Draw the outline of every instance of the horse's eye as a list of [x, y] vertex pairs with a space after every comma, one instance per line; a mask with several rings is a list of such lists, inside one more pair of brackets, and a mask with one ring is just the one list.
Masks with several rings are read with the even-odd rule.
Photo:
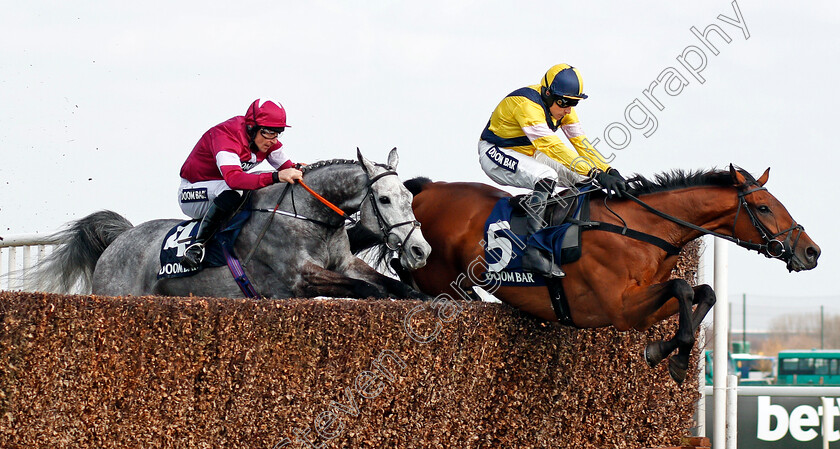
[[386, 196], [383, 196], [379, 197], [379, 202], [382, 204], [390, 204], [391, 202], [390, 198]]
[[757, 207], [757, 210], [762, 213], [768, 213], [772, 210], [767, 206], [765, 205], [761, 205]]

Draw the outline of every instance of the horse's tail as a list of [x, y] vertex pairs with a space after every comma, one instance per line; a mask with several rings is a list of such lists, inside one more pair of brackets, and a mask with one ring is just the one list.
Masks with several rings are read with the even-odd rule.
[[92, 285], [92, 277], [97, 261], [108, 246], [120, 235], [133, 226], [126, 218], [112, 211], [103, 210], [89, 215], [76, 221], [69, 223], [69, 227], [50, 236], [49, 240], [57, 245], [53, 252], [36, 264], [33, 270], [25, 275], [24, 285], [27, 290], [33, 290], [66, 294], [71, 293], [90, 293]]
[[422, 190], [425, 185], [433, 182], [429, 177], [417, 177], [404, 181], [404, 186], [415, 196], [419, 194]]

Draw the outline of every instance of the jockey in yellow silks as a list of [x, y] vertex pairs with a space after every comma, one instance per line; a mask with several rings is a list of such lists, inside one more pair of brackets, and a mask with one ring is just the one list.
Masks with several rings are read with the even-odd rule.
[[[608, 192], [620, 196], [627, 188], [626, 182], [616, 169], [610, 167], [590, 143], [582, 129], [575, 107], [579, 101], [588, 97], [583, 91], [583, 82], [579, 70], [567, 64], [558, 64], [548, 70], [539, 84], [518, 89], [507, 95], [496, 107], [482, 133], [478, 146], [479, 160], [482, 168], [489, 177], [500, 184], [534, 190], [528, 199], [529, 216], [528, 229], [529, 235], [542, 228], [546, 202], [557, 186], [566, 187], [594, 178]], [[553, 256], [529, 246], [523, 258], [523, 269], [552, 277], [563, 277], [563, 271], [553, 263]], [[570, 149], [555, 133], [558, 129], [562, 130], [574, 149]]]

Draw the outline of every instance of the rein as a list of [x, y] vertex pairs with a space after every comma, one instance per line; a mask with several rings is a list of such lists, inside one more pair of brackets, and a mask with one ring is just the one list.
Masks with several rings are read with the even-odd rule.
[[649, 211], [660, 217], [696, 231], [700, 232], [705, 235], [712, 235], [724, 239], [751, 250], [759, 251], [766, 246], [741, 240], [732, 236], [725, 235], [696, 225], [665, 213], [653, 207], [634, 196], [628, 193], [624, 193], [623, 195], [642, 206]]
[[[750, 190], [738, 192], [739, 202], [733, 225], [733, 232], [742, 207], [745, 209], [753, 225], [759, 232], [766, 243], [762, 244], [742, 240], [733, 236], [723, 234], [702, 227], [670, 215], [653, 207], [631, 194], [624, 192], [625, 196], [656, 215], [660, 217], [706, 235], [711, 235], [734, 243], [744, 248], [762, 253], [769, 258], [780, 258], [785, 260], [790, 258], [804, 228], [794, 222], [792, 226], [785, 230], [772, 234], [761, 221], [756, 218], [754, 213], [748, 206], [746, 202], [746, 196], [757, 191], [767, 190], [763, 187], [757, 187]], [[789, 243], [794, 229], [799, 231], [792, 246]], [[776, 238], [784, 233], [789, 233], [784, 242]]]
[[346, 220], [348, 220], [352, 223], [356, 223], [356, 220], [351, 217], [342, 210], [313, 190], [301, 180], [297, 181], [303, 188], [322, 203], [342, 217]]
[[[271, 224], [275, 215], [283, 215], [312, 222], [328, 228], [336, 228], [341, 226], [336, 226], [322, 221], [310, 218], [297, 214], [294, 204], [294, 194], [292, 191], [293, 212], [279, 211], [279, 207], [286, 195], [290, 191], [293, 184], [287, 183], [273, 209], [251, 209], [257, 212], [266, 212], [271, 213], [270, 217], [261, 230], [251, 250], [244, 260], [243, 265], [247, 265], [255, 252], [258, 246]], [[347, 220], [355, 223], [355, 219], [351, 217], [342, 210], [313, 190], [301, 180], [297, 181], [304, 189], [332, 210]]]
[[[361, 165], [368, 178], [366, 185], [367, 191], [359, 206], [359, 210], [365, 200], [369, 199], [376, 218], [384, 237], [385, 245], [389, 250], [401, 252], [414, 230], [420, 227], [419, 221], [412, 220], [391, 225], [387, 223], [378, 206], [373, 196], [372, 185], [381, 178], [391, 175], [397, 175], [396, 171], [388, 170], [372, 177], [365, 166]], [[270, 212], [271, 216], [261, 230], [253, 247], [242, 264], [247, 265], [255, 252], [257, 247], [267, 231], [275, 215], [282, 215], [305, 220], [330, 228], [341, 227], [303, 216], [294, 212], [278, 211], [279, 207], [286, 195], [290, 190], [293, 184], [287, 184], [273, 209], [252, 209], [258, 212]], [[337, 206], [313, 190], [302, 179], [297, 181], [307, 192], [338, 215], [354, 224], [358, 222]], [[403, 240], [392, 245], [389, 238], [395, 228], [406, 225], [413, 225], [411, 229]], [[294, 205], [294, 193], [291, 197]]]

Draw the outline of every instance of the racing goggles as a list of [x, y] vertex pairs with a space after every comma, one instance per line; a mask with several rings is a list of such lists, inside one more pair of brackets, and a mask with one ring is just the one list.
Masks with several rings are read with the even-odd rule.
[[269, 140], [277, 139], [284, 130], [283, 128], [279, 128], [280, 130], [279, 132], [274, 130], [265, 128], [261, 128], [259, 131], [262, 137], [263, 137]]
[[572, 98], [563, 96], [561, 97], [556, 97], [555, 102], [559, 107], [564, 108], [577, 106], [580, 100], [580, 99], [576, 98]]

